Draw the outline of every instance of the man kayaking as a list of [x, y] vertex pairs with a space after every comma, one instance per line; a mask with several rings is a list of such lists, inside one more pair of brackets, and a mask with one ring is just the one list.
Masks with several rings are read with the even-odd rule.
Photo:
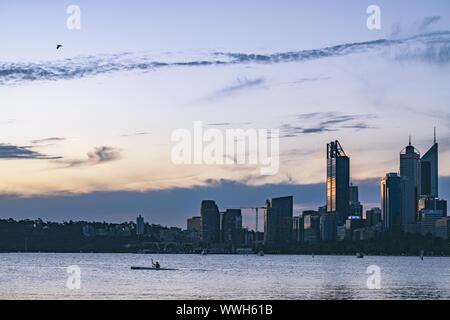
[[158, 261], [157, 260], [155, 264], [153, 261], [153, 258], [152, 261], [152, 266], [155, 268], [159, 269], [160, 267], [160, 265]]

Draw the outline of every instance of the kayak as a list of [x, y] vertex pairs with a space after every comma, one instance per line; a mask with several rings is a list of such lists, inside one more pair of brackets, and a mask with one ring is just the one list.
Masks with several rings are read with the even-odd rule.
[[134, 270], [162, 270], [160, 271], [167, 270], [176, 270], [178, 269], [167, 268], [163, 268], [147, 267], [131, 266], [131, 269]]

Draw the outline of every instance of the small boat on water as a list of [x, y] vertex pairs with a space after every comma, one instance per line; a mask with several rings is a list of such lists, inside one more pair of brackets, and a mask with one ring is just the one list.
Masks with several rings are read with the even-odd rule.
[[356, 255], [357, 258], [362, 258], [365, 256], [361, 253], [359, 251]]
[[179, 269], [168, 268], [164, 268], [148, 267], [132, 266], [131, 265], [131, 270], [147, 270], [164, 271], [173, 270], [177, 270]]
[[264, 256], [264, 252], [262, 250], [258, 252], [257, 255], [260, 256]]
[[420, 259], [423, 260], [424, 256], [424, 250], [421, 250], [420, 253]]
[[207, 250], [205, 249], [204, 248], [201, 252], [201, 255], [206, 255], [207, 254]]

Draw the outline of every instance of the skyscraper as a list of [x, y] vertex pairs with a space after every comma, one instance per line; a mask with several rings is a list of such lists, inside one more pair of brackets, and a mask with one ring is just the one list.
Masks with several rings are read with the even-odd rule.
[[442, 211], [438, 210], [432, 210], [423, 209], [420, 213], [421, 215], [420, 232], [423, 236], [428, 234], [435, 235], [436, 225], [437, 220], [443, 218], [442, 213]]
[[302, 216], [296, 216], [294, 217], [293, 218], [293, 237], [292, 239], [296, 242], [303, 242], [304, 225], [303, 218]]
[[336, 222], [337, 218], [335, 215], [331, 214], [325, 214], [320, 216], [320, 230], [321, 240], [328, 241], [332, 241], [337, 239], [337, 227]]
[[349, 193], [350, 161], [348, 156], [346, 155], [339, 142], [337, 140], [327, 144], [327, 212], [337, 216], [338, 225], [342, 225], [349, 214]]
[[373, 208], [371, 209], [366, 211], [366, 226], [370, 227], [372, 226], [376, 226], [381, 220], [382, 222], [382, 213], [380, 208]]
[[143, 235], [144, 233], [144, 218], [140, 215], [139, 215], [136, 220], [136, 234], [139, 235]]
[[424, 209], [429, 210], [439, 210], [441, 211], [443, 216], [447, 216], [447, 201], [442, 199], [430, 197], [422, 196], [419, 201], [418, 208], [419, 212]]
[[270, 201], [266, 199], [266, 205], [264, 219], [264, 241], [267, 243], [280, 243], [292, 241], [293, 212], [293, 196], [286, 196], [288, 197], [272, 198]]
[[403, 181], [401, 177], [396, 173], [389, 173], [382, 179], [381, 186], [381, 199], [382, 217], [384, 228], [388, 231], [397, 231], [400, 229], [402, 221], [402, 189]]
[[349, 193], [349, 201], [352, 202], [359, 202], [359, 195], [358, 186], [354, 186], [352, 183], [349, 188], [350, 188]]
[[235, 246], [239, 245], [243, 242], [242, 223], [242, 218], [241, 209], [227, 209], [222, 216], [222, 239], [225, 244], [229, 244]]
[[402, 226], [405, 227], [410, 224], [414, 224], [418, 219], [418, 202], [421, 191], [421, 177], [420, 154], [411, 144], [411, 138], [408, 145], [400, 153], [400, 175], [404, 181], [403, 189], [402, 193], [403, 197], [402, 214]]
[[321, 239], [320, 220], [320, 214], [316, 211], [309, 211], [305, 212], [304, 210], [303, 214], [304, 230], [304, 242], [308, 242], [311, 243], [319, 241]]
[[421, 195], [427, 197], [438, 198], [438, 144], [436, 140], [436, 132], [435, 130], [434, 139], [434, 143], [430, 149], [422, 156], [421, 161]]
[[203, 200], [201, 203], [201, 237], [204, 242], [208, 244], [220, 242], [220, 216], [218, 208], [216, 204], [213, 200]]
[[426, 210], [433, 211], [440, 210], [443, 216], [447, 216], [447, 201], [438, 198], [438, 144], [436, 138], [436, 128], [434, 131], [434, 142], [430, 149], [425, 153], [421, 159], [421, 194], [418, 205], [419, 217], [422, 224], [426, 222], [421, 219], [425, 216], [419, 212]]
[[349, 194], [349, 212], [348, 216], [358, 216], [362, 218], [363, 214], [363, 207], [359, 201], [358, 191], [358, 187], [356, 186], [351, 185], [350, 187]]

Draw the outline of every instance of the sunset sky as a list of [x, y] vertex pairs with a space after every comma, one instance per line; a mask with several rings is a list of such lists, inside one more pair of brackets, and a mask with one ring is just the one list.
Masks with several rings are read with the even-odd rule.
[[[0, 218], [42, 218], [46, 220], [103, 220], [116, 222], [134, 220], [139, 212], [150, 222], [184, 227], [187, 216], [198, 215], [201, 199], [215, 199], [220, 208], [263, 205], [266, 198], [294, 194], [295, 215], [305, 209], [313, 209], [325, 203], [325, 152], [327, 142], [338, 139], [351, 160], [352, 180], [361, 187], [361, 199], [366, 209], [379, 205], [379, 180], [385, 173], [398, 171], [400, 150], [407, 144], [409, 134], [416, 148], [424, 154], [433, 143], [433, 127], [437, 127], [439, 151], [440, 196], [450, 200], [450, 1], [270, 1], [262, 0], [236, 1], [7, 1], [0, 1]], [[209, 128], [280, 129], [280, 169], [277, 175], [261, 177], [258, 166], [174, 165], [171, 160], [171, 132], [180, 128], [191, 130], [196, 119]], [[368, 30], [366, 7], [375, 3], [381, 7], [381, 30]], [[81, 30], [68, 30], [66, 8], [73, 3], [81, 8]], [[56, 51], [56, 43], [64, 46]]]

